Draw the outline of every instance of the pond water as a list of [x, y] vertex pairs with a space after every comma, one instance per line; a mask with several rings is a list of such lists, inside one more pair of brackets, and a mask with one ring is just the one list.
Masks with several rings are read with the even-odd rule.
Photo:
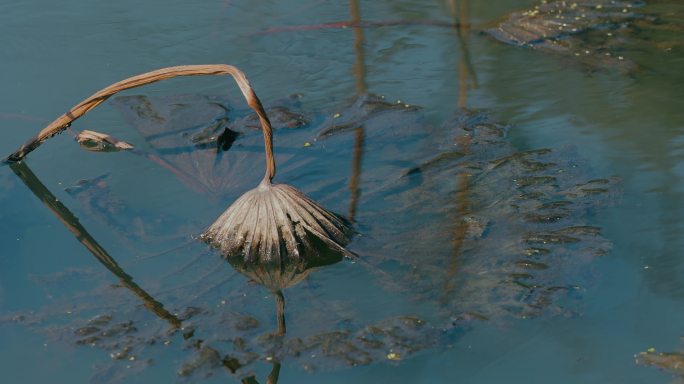
[[[568, 36], [574, 50], [519, 47], [503, 43], [484, 33], [515, 11], [531, 9], [539, 2], [529, 0], [377, 1], [304, 1], [96, 2], [30, 0], [22, 2], [0, 1], [0, 42], [4, 55], [0, 97], [1, 153], [7, 155], [54, 118], [96, 90], [131, 75], [170, 65], [228, 63], [242, 68], [274, 119], [278, 181], [296, 186], [329, 209], [353, 220], [356, 233], [348, 248], [359, 257], [305, 272], [284, 285], [286, 336], [276, 337], [278, 294], [239, 273], [195, 238], [237, 198], [259, 182], [263, 165], [261, 139], [237, 90], [227, 78], [182, 78], [128, 91], [74, 123], [73, 128], [101, 131], [136, 145], [137, 152], [98, 153], [81, 150], [67, 132], [48, 141], [18, 166], [0, 166], [0, 376], [1, 382], [327, 382], [469, 382], [656, 383], [682, 379], [684, 372], [673, 368], [684, 350], [684, 236], [684, 167], [684, 30], [684, 6], [676, 0], [620, 3], [634, 19], [605, 22], [588, 35]], [[164, 140], [164, 132], [197, 132], [217, 122], [239, 132], [229, 150], [221, 154]], [[593, 60], [597, 46], [624, 62]], [[650, 366], [668, 358], [668, 369]]]

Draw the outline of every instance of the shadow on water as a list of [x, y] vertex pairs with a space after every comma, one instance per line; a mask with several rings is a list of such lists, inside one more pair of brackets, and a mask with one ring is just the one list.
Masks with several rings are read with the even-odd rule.
[[[361, 14], [359, 0], [350, 0], [350, 10], [352, 18], [354, 37], [354, 49], [355, 61], [353, 67], [353, 71], [355, 79], [355, 85], [357, 96], [367, 93], [367, 86], [364, 53], [364, 34], [363, 29], [358, 25], [361, 21]], [[351, 199], [348, 214], [350, 220], [354, 221], [361, 191], [359, 186], [360, 182], [363, 153], [364, 130], [362, 126], [354, 128], [354, 135], [355, 135], [351, 177], [349, 182], [349, 186], [351, 193]]]
[[175, 316], [167, 311], [164, 306], [138, 285], [134, 282], [133, 278], [122, 269], [115, 260], [90, 234], [83, 226], [72, 212], [50, 192], [31, 170], [25, 162], [11, 164], [10, 166], [13, 171], [29, 189], [58, 219], [97, 260], [114, 275], [118, 278], [120, 283], [143, 301], [144, 306], [160, 318], [166, 320], [174, 330], [181, 326], [181, 321]]

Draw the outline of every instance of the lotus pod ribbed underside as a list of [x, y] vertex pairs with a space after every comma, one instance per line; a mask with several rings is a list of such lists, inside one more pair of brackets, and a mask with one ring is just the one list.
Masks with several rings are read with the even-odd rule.
[[272, 184], [267, 180], [263, 180], [259, 186], [245, 193], [220, 216], [202, 235], [202, 239], [220, 250], [226, 258], [242, 257], [246, 263], [278, 263], [297, 260], [303, 260], [311, 267], [321, 264], [328, 264], [324, 261], [332, 254], [343, 256], [353, 255], [344, 249], [352, 234], [352, 230], [346, 221], [325, 209], [292, 186], [281, 184]]

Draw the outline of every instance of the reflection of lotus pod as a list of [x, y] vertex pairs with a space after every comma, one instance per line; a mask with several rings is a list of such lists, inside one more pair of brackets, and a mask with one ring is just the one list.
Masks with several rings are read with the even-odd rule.
[[244, 262], [279, 263], [291, 260], [303, 260], [310, 266], [325, 264], [326, 254], [351, 255], [343, 247], [350, 239], [352, 231], [344, 220], [328, 211], [293, 187], [282, 184], [271, 184], [266, 178], [258, 187], [247, 192], [225, 211], [202, 235], [203, 240], [220, 249], [227, 258], [242, 256]]
[[311, 271], [313, 267], [319, 267], [336, 263], [342, 259], [341, 254], [328, 252], [316, 259], [315, 266], [305, 260], [301, 260], [286, 259], [283, 263], [273, 262], [269, 262], [263, 263], [246, 261], [244, 258], [238, 257], [227, 258], [232, 267], [240, 273], [257, 283], [264, 286], [273, 292], [281, 290], [297, 284], [306, 278]]
[[253, 281], [268, 288], [269, 290], [274, 291], [294, 285], [304, 280], [311, 270], [307, 270], [303, 263], [289, 263], [282, 266], [272, 263], [261, 264], [259, 263], [244, 263], [242, 264], [234, 263], [233, 266], [238, 272], [248, 277]]

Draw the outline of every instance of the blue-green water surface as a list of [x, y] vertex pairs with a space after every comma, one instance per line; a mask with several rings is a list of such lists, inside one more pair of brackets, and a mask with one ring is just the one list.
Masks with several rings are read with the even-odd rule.
[[[397, 383], [666, 383], [675, 380], [672, 372], [636, 364], [634, 356], [650, 348], [671, 352], [684, 350], [684, 219], [684, 79], [684, 11], [678, 2], [648, 1], [642, 12], [656, 14], [673, 28], [642, 28], [620, 46], [619, 54], [636, 63], [636, 69], [627, 73], [613, 68], [586, 68], [567, 56], [505, 45], [479, 32], [508, 13], [536, 5], [533, 0], [389, 1], [261, 1], [231, 0], [192, 2], [76, 1], [0, 1], [0, 154], [7, 155], [58, 115], [102, 87], [131, 75], [161, 67], [184, 64], [229, 63], [244, 69], [265, 105], [298, 93], [304, 110], [333, 112], [355, 95], [368, 93], [422, 107], [420, 124], [437, 128], [460, 107], [486, 111], [494, 120], [511, 125], [506, 140], [518, 150], [570, 148], [584, 163], [588, 177], [620, 178], [611, 202], [586, 214], [589, 224], [600, 227], [613, 248], [587, 265], [582, 293], [571, 314], [477, 322], [405, 358], [387, 353], [386, 358], [357, 366], [332, 364], [317, 370], [284, 358], [279, 374], [280, 383], [392, 382]], [[109, 350], [75, 343], [67, 315], [82, 302], [96, 306], [99, 300], [112, 300], [112, 308], [142, 308], [137, 331], [160, 324], [135, 296], [124, 292], [109, 298], [105, 292], [119, 283], [30, 191], [8, 166], [0, 167], [0, 373], [0, 382], [175, 382], [239, 382], [252, 374], [264, 383], [273, 363], [262, 356], [235, 373], [218, 366], [185, 378], [178, 373], [195, 353], [180, 335], [170, 336], [170, 347], [158, 349], [144, 368], [120, 377], [114, 372], [136, 369], [135, 360], [114, 361]], [[192, 239], [238, 196], [257, 183], [262, 173], [244, 172], [230, 190], [216, 200], [196, 192], [158, 164], [129, 153], [92, 153], [81, 150], [65, 132], [29, 155], [25, 163], [139, 285], [154, 293], [169, 288], [156, 280], [158, 270], [171, 271], [198, 255], [214, 259], [211, 280], [222, 274], [234, 277], [222, 286], [231, 311], [246, 313], [273, 329], [273, 298]], [[287, 290], [288, 335], [307, 334], [298, 324], [323, 328], [308, 313], [360, 314], [359, 322], [373, 323], [395, 315], [413, 315], [438, 323], [446, 318], [404, 290], [392, 291], [379, 275], [401, 269], [391, 258], [370, 268], [346, 261], [311, 273], [304, 282]], [[283, 159], [303, 153], [301, 160], [286, 161], [278, 180], [296, 185], [334, 211], [349, 213], [353, 144], [343, 148], [294, 132], [276, 132], [276, 154], [281, 136]], [[65, 190], [80, 181], [106, 174], [110, 194], [144, 224], [126, 223], [126, 233], [101, 218]], [[226, 78], [191, 78], [174, 80], [125, 93], [153, 97], [173, 95], [229, 95], [237, 101], [238, 91]], [[105, 104], [74, 124], [75, 128], [102, 131], [147, 149], [145, 141], [113, 106]], [[376, 234], [364, 234], [364, 212], [379, 211], [363, 189], [357, 208], [359, 238], [350, 246], [363, 260], [379, 256], [368, 249]], [[398, 143], [393, 158], [365, 155], [360, 178], [397, 163], [404, 147]], [[368, 21], [408, 21], [397, 25], [371, 25], [363, 29], [323, 24], [350, 20], [356, 16]], [[258, 136], [245, 135], [245, 149], [261, 168]], [[163, 297], [187, 301], [201, 285], [182, 280], [189, 287]], [[459, 32], [447, 25], [460, 17], [472, 26]], [[210, 338], [223, 332], [219, 322], [213, 328], [197, 330]], [[321, 170], [331, 158], [343, 165]], [[435, 135], [438, 130], [417, 127], [416, 132]], [[35, 319], [27, 322], [10, 320], [21, 315]], [[467, 61], [475, 75], [463, 76]], [[116, 219], [116, 209], [104, 216]], [[144, 223], [155, 223], [152, 232]]]

